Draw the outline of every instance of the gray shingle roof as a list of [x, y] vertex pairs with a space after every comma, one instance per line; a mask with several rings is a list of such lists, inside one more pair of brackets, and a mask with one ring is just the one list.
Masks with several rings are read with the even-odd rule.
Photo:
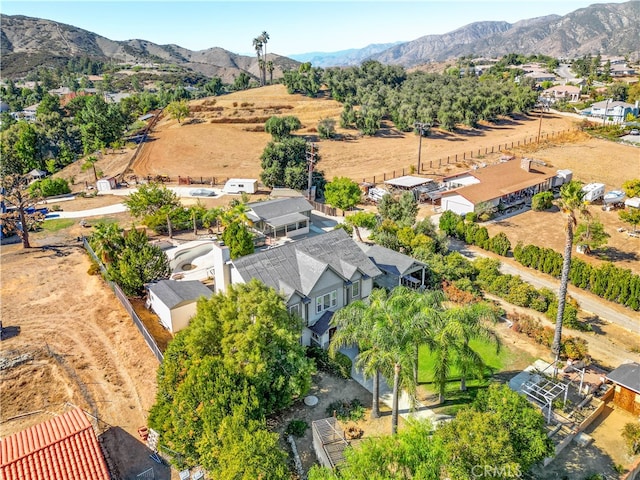
[[246, 282], [255, 277], [271, 287], [284, 293], [287, 299], [296, 291], [303, 296], [307, 296], [325, 271], [329, 268], [346, 280], [350, 279], [357, 270], [370, 277], [376, 277], [382, 273], [344, 230], [338, 229], [327, 233], [311, 237], [275, 248], [235, 259], [233, 263], [238, 272]]
[[607, 379], [628, 389], [640, 394], [640, 364], [636, 363], [627, 363], [621, 365], [610, 373], [606, 375]]
[[363, 243], [357, 244], [375, 264], [382, 271], [398, 276], [402, 276], [406, 274], [409, 269], [416, 265], [424, 266], [425, 264], [411, 257], [387, 248], [379, 245], [370, 245]]
[[214, 293], [199, 281], [193, 280], [178, 281], [174, 280], [162, 280], [149, 286], [149, 291], [153, 292], [170, 310], [182, 303], [189, 303], [196, 300], [202, 296], [208, 298]]
[[331, 319], [335, 313], [331, 311], [325, 311], [323, 314], [316, 322], [313, 326], [309, 327], [312, 331], [318, 335], [324, 335], [329, 328]]
[[285, 198], [280, 198], [259, 202], [255, 202], [247, 204], [248, 210], [247, 215], [251, 220], [256, 221], [262, 220], [266, 221], [294, 213], [309, 212], [313, 209], [312, 205], [303, 197], [289, 197]]

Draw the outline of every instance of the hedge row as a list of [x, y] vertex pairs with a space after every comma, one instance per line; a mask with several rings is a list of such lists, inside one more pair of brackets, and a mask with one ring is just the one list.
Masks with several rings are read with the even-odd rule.
[[328, 351], [316, 346], [311, 346], [307, 348], [307, 356], [315, 360], [317, 368], [330, 373], [341, 377], [345, 379], [351, 378], [352, 362], [350, 358], [340, 352], [336, 352], [335, 357], [331, 358], [328, 353]]
[[450, 211], [446, 211], [440, 216], [439, 226], [440, 230], [453, 237], [463, 241], [468, 244], [472, 244], [502, 256], [506, 256], [511, 248], [511, 244], [506, 235], [502, 231], [493, 237], [490, 237], [486, 228], [475, 223], [476, 218], [475, 214], [468, 214], [464, 217]]
[[[572, 258], [569, 279], [570, 283], [577, 287], [587, 290], [603, 298], [623, 305], [634, 310], [640, 310], [640, 275], [634, 274], [628, 269], [619, 268], [609, 262], [605, 263], [600, 266], [591, 265], [578, 258]], [[513, 250], [514, 258], [523, 265], [543, 272], [559, 278], [561, 274], [563, 258], [561, 254], [549, 248], [528, 245], [524, 246], [519, 243]]]
[[[500, 297], [512, 304], [545, 313], [548, 318], [555, 322], [557, 314], [557, 297], [555, 293], [546, 288], [537, 289], [516, 275], [504, 274], [499, 271], [500, 262], [495, 259], [484, 258], [476, 260], [475, 264], [478, 270], [477, 282], [483, 290]], [[579, 330], [591, 330], [590, 325], [578, 319], [579, 306], [575, 299], [568, 296], [563, 317], [563, 325]]]

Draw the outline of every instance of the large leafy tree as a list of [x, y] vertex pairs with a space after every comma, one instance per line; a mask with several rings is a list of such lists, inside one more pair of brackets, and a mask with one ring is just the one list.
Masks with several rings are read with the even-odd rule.
[[561, 277], [558, 298], [558, 306], [554, 336], [551, 351], [556, 361], [559, 359], [561, 347], [561, 337], [565, 306], [566, 302], [572, 252], [573, 238], [573, 231], [578, 219], [578, 216], [582, 214], [586, 208], [584, 199], [585, 193], [582, 189], [582, 184], [577, 181], [571, 181], [561, 186], [560, 193], [559, 205], [562, 212], [566, 215], [565, 234], [565, 246]]
[[418, 210], [417, 201], [412, 192], [405, 192], [397, 198], [390, 194], [384, 195], [378, 205], [378, 211], [383, 219], [389, 219], [395, 222], [400, 226], [412, 226], [415, 222]]
[[362, 195], [362, 192], [358, 184], [352, 180], [346, 177], [336, 177], [325, 186], [325, 199], [328, 204], [342, 210], [349, 210], [359, 203]]
[[117, 104], [107, 104], [100, 95], [94, 95], [89, 97], [85, 102], [83, 108], [76, 113], [75, 122], [80, 128], [82, 143], [85, 153], [90, 153], [104, 148], [121, 138], [125, 126], [126, 120], [122, 114]]
[[[221, 475], [215, 478], [272, 478], [260, 474], [259, 457], [265, 456], [265, 467], [273, 468], [273, 478], [281, 478], [280, 458], [273, 437], [264, 430], [264, 418], [286, 407], [308, 391], [313, 367], [299, 341], [302, 327], [300, 319], [289, 314], [281, 296], [255, 279], [247, 284], [232, 285], [226, 293], [199, 300], [196, 314], [186, 329], [180, 332], [168, 347], [158, 373], [158, 390], [155, 404], [150, 413], [150, 425], [159, 431], [161, 443], [182, 454], [193, 463], [197, 462]], [[240, 449], [245, 441], [248, 450], [241, 454]], [[234, 472], [234, 476], [225, 477], [221, 472]], [[235, 433], [238, 441], [230, 437]]]
[[363, 241], [360, 230], [360, 228], [366, 228], [371, 230], [375, 228], [378, 223], [378, 219], [375, 213], [363, 211], [359, 211], [354, 214], [347, 216], [344, 223], [353, 228], [359, 241]]
[[553, 443], [547, 436], [544, 419], [540, 412], [522, 396], [503, 385], [492, 385], [485, 392], [481, 392], [473, 405], [461, 409], [456, 418], [434, 429], [428, 422], [411, 422], [399, 435], [365, 439], [359, 446], [345, 449], [345, 461], [334, 471], [315, 466], [309, 472], [309, 480], [352, 480], [385, 479], [407, 480], [414, 479], [437, 480], [448, 478], [459, 480], [470, 480], [480, 478], [500, 479], [520, 477], [536, 463], [553, 454]]
[[296, 116], [271, 116], [265, 123], [265, 131], [270, 134], [271, 134], [274, 141], [280, 141], [291, 136], [291, 132], [301, 128], [301, 122]]
[[2, 195], [2, 200], [6, 207], [13, 207], [14, 211], [0, 214], [1, 226], [5, 235], [11, 232], [17, 232], [21, 239], [23, 244], [23, 248], [30, 248], [29, 230], [40, 223], [43, 217], [40, 213], [28, 213], [28, 209], [33, 208], [41, 198], [36, 190], [33, 195], [28, 190], [29, 181], [29, 177], [25, 175], [14, 174], [0, 176], [0, 192]]
[[631, 198], [640, 196], [640, 178], [634, 179], [626, 181], [622, 184], [622, 188], [626, 195], [626, 196]]
[[166, 108], [167, 113], [180, 124], [182, 120], [183, 120], [188, 116], [190, 111], [188, 102], [185, 100], [178, 101], [174, 101], [169, 103]]
[[144, 219], [146, 224], [156, 226], [166, 224], [171, 235], [171, 216], [173, 212], [181, 207], [179, 199], [175, 192], [166, 188], [164, 185], [152, 182], [140, 186], [137, 191], [129, 195], [123, 203], [127, 206], [132, 216]]
[[133, 229], [125, 236], [123, 248], [119, 251], [115, 261], [108, 265], [107, 270], [110, 278], [118, 284], [128, 296], [139, 296], [143, 294], [145, 284], [157, 280], [168, 278], [170, 271], [168, 259], [159, 247], [149, 244], [146, 232]]
[[[262, 169], [261, 180], [267, 187], [286, 187], [298, 190], [306, 189], [308, 184], [307, 150], [308, 146], [304, 139], [297, 137], [288, 137], [279, 142], [269, 142], [261, 156], [261, 165]], [[312, 183], [319, 190], [323, 189], [325, 183], [323, 172], [314, 169]], [[320, 157], [316, 151], [314, 155], [314, 163], [320, 162]]]

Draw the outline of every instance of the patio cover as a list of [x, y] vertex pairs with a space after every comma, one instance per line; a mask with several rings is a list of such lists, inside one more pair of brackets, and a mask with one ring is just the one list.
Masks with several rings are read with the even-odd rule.
[[399, 177], [392, 179], [388, 180], [383, 183], [401, 188], [408, 188], [410, 189], [433, 181], [432, 179], [413, 176], [405, 176]]
[[308, 221], [309, 217], [301, 213], [296, 212], [285, 215], [265, 220], [265, 223], [275, 228], [301, 221]]

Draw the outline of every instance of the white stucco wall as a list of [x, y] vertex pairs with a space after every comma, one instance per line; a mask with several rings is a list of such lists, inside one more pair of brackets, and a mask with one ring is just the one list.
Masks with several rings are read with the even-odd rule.
[[474, 212], [474, 205], [464, 197], [458, 194], [453, 194], [451, 195], [443, 196], [441, 200], [442, 208], [443, 211], [450, 210], [457, 214], [463, 215], [470, 212]]
[[176, 307], [171, 311], [172, 323], [172, 333], [175, 333], [187, 327], [191, 318], [196, 314], [197, 306], [197, 301], [192, 302], [181, 306]]

